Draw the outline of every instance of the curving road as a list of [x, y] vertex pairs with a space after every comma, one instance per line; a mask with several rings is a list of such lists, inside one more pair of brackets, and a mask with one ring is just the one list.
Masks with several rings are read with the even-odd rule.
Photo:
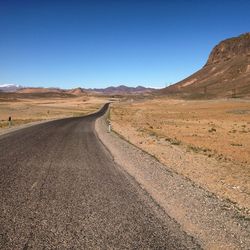
[[119, 166], [114, 163], [111, 156], [101, 143], [95, 133], [94, 126], [96, 118], [104, 114], [109, 105], [105, 105], [99, 112], [85, 117], [64, 119], [41, 124], [16, 131], [0, 137], [0, 249], [138, 249], [198, 249], [199, 247], [195, 241], [180, 229], [178, 225], [164, 214], [161, 210], [133, 179], [126, 174]]

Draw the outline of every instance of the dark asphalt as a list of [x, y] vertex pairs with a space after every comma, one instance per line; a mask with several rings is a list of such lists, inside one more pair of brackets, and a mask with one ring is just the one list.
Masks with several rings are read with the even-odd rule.
[[96, 136], [94, 128], [95, 119], [106, 111], [107, 105], [100, 112], [86, 117], [62, 119], [22, 129], [0, 137], [0, 249], [138, 249], [198, 249], [199, 247], [194, 240], [182, 231], [177, 224], [165, 215], [140, 186], [119, 167], [113, 161], [110, 155]]

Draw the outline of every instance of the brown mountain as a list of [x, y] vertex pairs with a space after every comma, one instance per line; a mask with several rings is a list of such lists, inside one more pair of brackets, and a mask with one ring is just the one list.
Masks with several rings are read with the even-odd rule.
[[81, 95], [85, 94], [86, 96], [87, 92], [82, 88], [78, 87], [78, 88], [67, 90], [65, 91], [69, 94], [78, 95], [76, 96]]
[[225, 40], [216, 45], [210, 54], [208, 60], [203, 68], [187, 78], [162, 90], [161, 93], [166, 94], [172, 94], [190, 97], [241, 97], [250, 96], [250, 33], [246, 33], [239, 36]]

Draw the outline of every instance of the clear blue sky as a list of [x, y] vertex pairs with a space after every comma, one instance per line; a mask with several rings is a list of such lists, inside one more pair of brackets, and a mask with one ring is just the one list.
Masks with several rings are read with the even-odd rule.
[[14, 1], [6, 0], [0, 0], [0, 84], [12, 83], [30, 86], [51, 86], [65, 88], [78, 87], [104, 87], [110, 85], [126, 84], [130, 86], [141, 85], [160, 87], [183, 79], [203, 66], [212, 48], [221, 40], [250, 31], [250, 0], [223, 1], [179, 0], [174, 1], [146, 0], [81, 1], [67, 0], [34, 1], [18, 0]]

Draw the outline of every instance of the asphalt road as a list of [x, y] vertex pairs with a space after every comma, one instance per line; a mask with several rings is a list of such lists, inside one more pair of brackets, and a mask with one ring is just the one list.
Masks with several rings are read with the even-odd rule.
[[94, 121], [108, 109], [106, 104], [100, 112], [86, 117], [64, 119], [41, 124], [16, 131], [11, 134], [0, 136], [0, 249], [138, 249], [199, 249], [194, 239], [190, 237], [156, 205], [143, 189], [113, 161], [112, 157], [99, 140], [94, 129]]

